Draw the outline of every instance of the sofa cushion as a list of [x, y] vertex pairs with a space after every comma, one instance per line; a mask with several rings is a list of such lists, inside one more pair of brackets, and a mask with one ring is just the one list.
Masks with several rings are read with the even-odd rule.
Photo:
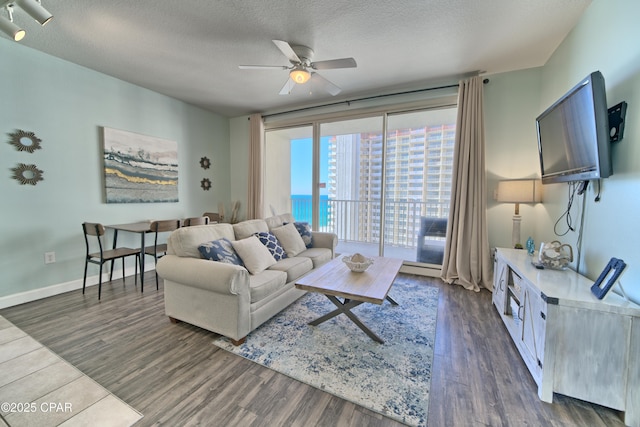
[[311, 226], [308, 222], [294, 222], [295, 227], [302, 238], [305, 244], [306, 248], [311, 248], [313, 245], [313, 238]]
[[265, 245], [272, 255], [276, 261], [280, 261], [282, 259], [287, 258], [287, 254], [275, 235], [269, 232], [260, 232], [255, 234], [263, 245]]
[[199, 251], [203, 258], [214, 261], [243, 266], [243, 262], [234, 249], [230, 240], [223, 238], [221, 239], [205, 243], [199, 246]]
[[270, 231], [271, 229], [280, 227], [288, 223], [293, 223], [294, 219], [291, 213], [287, 213], [283, 214], [277, 215], [264, 219]]
[[306, 257], [290, 257], [280, 261], [273, 266], [269, 267], [269, 270], [284, 271], [287, 275], [287, 283], [295, 280], [313, 269], [313, 263], [311, 259]]
[[276, 261], [267, 248], [258, 239], [255, 235], [245, 239], [233, 241], [232, 242], [233, 247], [242, 260], [244, 265], [251, 274], [258, 274], [272, 265], [276, 263]]
[[295, 227], [291, 222], [289, 224], [270, 230], [278, 239], [284, 248], [288, 256], [295, 257], [306, 249], [305, 243]]
[[287, 282], [287, 275], [281, 271], [271, 270], [265, 270], [256, 275], [250, 275], [249, 278], [251, 304], [260, 301], [265, 298], [270, 296], [275, 292], [285, 286]]
[[325, 248], [311, 248], [306, 250], [299, 254], [299, 257], [305, 257], [310, 258], [313, 264], [313, 268], [316, 268], [329, 261], [332, 259], [332, 253], [331, 249]]
[[179, 228], [171, 233], [167, 240], [168, 248], [167, 253], [183, 257], [202, 258], [198, 248], [203, 243], [225, 238], [229, 240], [234, 240], [235, 238], [233, 227], [229, 224], [225, 223], [214, 224], [186, 227]]
[[267, 227], [267, 223], [262, 219], [252, 219], [233, 224], [233, 230], [235, 234], [235, 240], [241, 240], [253, 235], [259, 232], [268, 232], [269, 228]]

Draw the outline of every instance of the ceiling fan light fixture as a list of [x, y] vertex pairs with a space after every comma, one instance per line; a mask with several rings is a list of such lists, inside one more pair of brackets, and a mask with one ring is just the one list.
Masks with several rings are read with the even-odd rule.
[[300, 66], [295, 66], [290, 72], [290, 76], [293, 81], [298, 84], [303, 84], [307, 82], [310, 78], [311, 77], [311, 73], [307, 70], [304, 68]]

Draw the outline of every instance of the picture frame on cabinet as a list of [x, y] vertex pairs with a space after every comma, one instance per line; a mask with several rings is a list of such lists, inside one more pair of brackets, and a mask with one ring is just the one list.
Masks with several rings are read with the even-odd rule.
[[617, 281], [622, 272], [625, 268], [626, 264], [623, 260], [613, 257], [612, 257], [591, 288], [592, 293], [599, 299], [603, 299]]

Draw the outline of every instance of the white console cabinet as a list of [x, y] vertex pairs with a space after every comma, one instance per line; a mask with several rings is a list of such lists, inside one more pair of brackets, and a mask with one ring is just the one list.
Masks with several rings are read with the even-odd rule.
[[538, 386], [538, 394], [541, 400], [552, 403], [553, 392], [624, 411], [625, 424], [640, 427], [640, 307], [611, 292], [602, 300], [598, 300], [591, 292], [592, 281], [571, 270], [562, 271], [536, 269], [531, 263], [531, 257], [523, 250], [498, 248], [495, 254], [493, 303], [497, 309], [522, 358]]

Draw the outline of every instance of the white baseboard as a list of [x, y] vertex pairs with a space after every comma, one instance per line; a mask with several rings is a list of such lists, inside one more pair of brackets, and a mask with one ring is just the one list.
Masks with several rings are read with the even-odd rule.
[[441, 274], [441, 267], [439, 266], [424, 265], [422, 266], [408, 264], [404, 263], [400, 270], [401, 273], [413, 274], [430, 277], [440, 278]]
[[[0, 298], [0, 309], [22, 304], [49, 297], [76, 290], [81, 290], [83, 281], [81, 278], [75, 280], [32, 290], [1, 297]], [[98, 275], [93, 276], [88, 276], [86, 286], [88, 287], [98, 285]], [[125, 268], [125, 276], [128, 277], [135, 275], [135, 267]], [[109, 281], [109, 273], [103, 273], [103, 284]], [[121, 277], [121, 270], [115, 270], [113, 274], [116, 278]], [[145, 273], [150, 270], [153, 271], [153, 267], [149, 269], [145, 268]]]
[[[76, 290], [82, 290], [82, 277], [80, 279], [23, 292], [2, 297], [0, 297], [0, 309], [14, 306]], [[410, 265], [404, 264], [401, 268], [399, 272], [439, 278], [441, 274], [441, 269], [436, 266], [435, 267]], [[87, 277], [87, 287], [98, 285], [98, 275]], [[128, 277], [135, 275], [134, 267], [125, 268], [125, 276]], [[108, 282], [108, 273], [103, 273], [103, 283]], [[113, 276], [121, 277], [121, 270], [115, 270]], [[148, 271], [153, 271], [153, 268], [145, 268], [145, 273]]]

